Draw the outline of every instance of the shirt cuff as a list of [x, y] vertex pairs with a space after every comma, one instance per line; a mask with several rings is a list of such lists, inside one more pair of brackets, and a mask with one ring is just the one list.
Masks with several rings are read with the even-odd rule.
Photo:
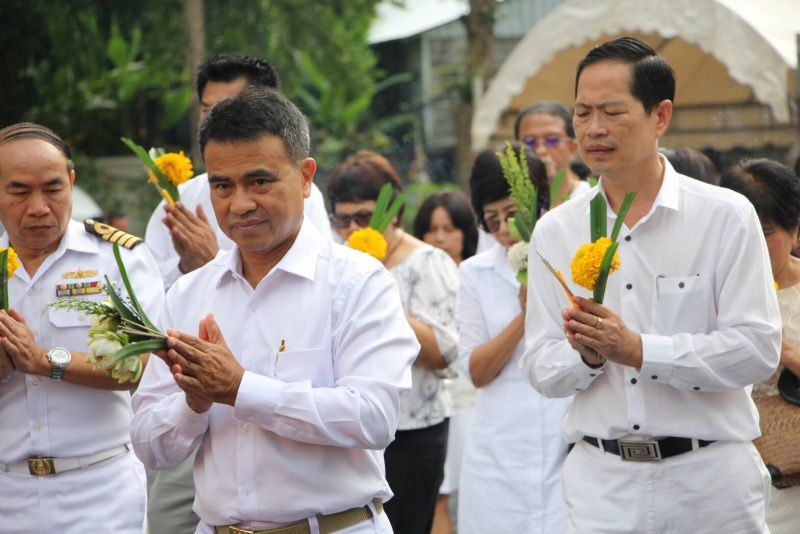
[[239, 420], [255, 423], [273, 414], [277, 407], [277, 393], [285, 383], [275, 379], [249, 371], [245, 371], [239, 386], [234, 407], [234, 414]]
[[188, 405], [185, 394], [177, 396], [177, 406], [175, 412], [175, 427], [185, 427], [191, 430], [193, 434], [199, 435], [207, 429], [210, 410], [203, 413], [197, 413]]
[[648, 376], [654, 381], [665, 383], [669, 383], [675, 368], [674, 343], [672, 337], [646, 334], [641, 334], [643, 353], [643, 359], [640, 374]]
[[573, 367], [573, 376], [577, 379], [577, 383], [575, 387], [575, 393], [588, 388], [598, 376], [604, 373], [605, 369], [605, 364], [597, 368], [593, 368], [588, 365], [577, 351], [573, 351], [577, 361]]

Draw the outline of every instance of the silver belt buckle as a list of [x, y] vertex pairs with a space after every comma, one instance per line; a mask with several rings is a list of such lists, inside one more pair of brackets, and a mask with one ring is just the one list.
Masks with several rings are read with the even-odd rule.
[[627, 461], [659, 461], [662, 459], [658, 441], [653, 440], [647, 441], [623, 441], [619, 440], [618, 445], [621, 459]]

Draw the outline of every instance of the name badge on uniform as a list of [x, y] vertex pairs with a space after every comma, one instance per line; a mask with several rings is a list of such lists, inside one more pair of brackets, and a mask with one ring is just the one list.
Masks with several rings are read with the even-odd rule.
[[56, 297], [66, 297], [92, 295], [102, 293], [103, 289], [102, 283], [99, 281], [92, 281], [90, 282], [85, 282], [63, 283], [57, 284], [56, 289]]

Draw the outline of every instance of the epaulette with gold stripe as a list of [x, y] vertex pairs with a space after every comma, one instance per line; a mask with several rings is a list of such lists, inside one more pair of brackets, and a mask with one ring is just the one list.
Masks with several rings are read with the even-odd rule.
[[132, 249], [145, 241], [140, 238], [118, 229], [110, 225], [87, 218], [84, 222], [85, 231], [102, 239], [111, 243], [116, 243], [128, 249]]

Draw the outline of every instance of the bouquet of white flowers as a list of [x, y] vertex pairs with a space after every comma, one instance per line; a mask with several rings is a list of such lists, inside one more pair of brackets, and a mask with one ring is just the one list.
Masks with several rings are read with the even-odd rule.
[[120, 383], [139, 381], [143, 368], [141, 355], [166, 348], [166, 336], [159, 331], [148, 318], [138, 301], [129, 281], [125, 267], [121, 259], [118, 244], [113, 244], [114, 255], [128, 296], [124, 299], [107, 277], [103, 289], [109, 297], [103, 303], [84, 299], [64, 298], [51, 302], [50, 307], [88, 313], [91, 317], [91, 324], [86, 344], [89, 349], [86, 361], [96, 369], [101, 369]]

